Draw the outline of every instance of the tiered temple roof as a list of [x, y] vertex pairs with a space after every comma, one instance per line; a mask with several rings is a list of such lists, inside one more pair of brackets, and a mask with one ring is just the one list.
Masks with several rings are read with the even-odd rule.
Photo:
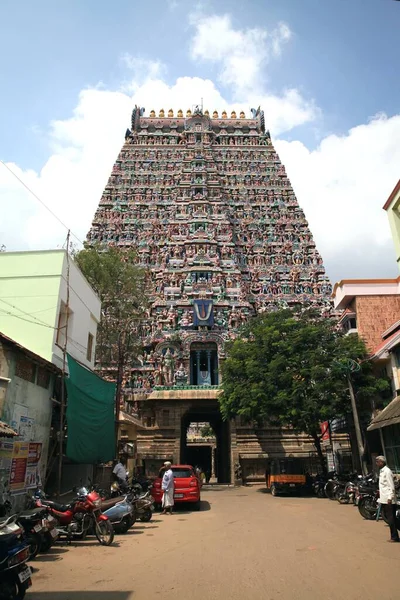
[[[144, 354], [143, 363], [133, 366], [127, 377], [127, 389], [138, 399], [158, 386], [178, 386], [195, 382], [191, 377], [190, 351], [198, 344], [210, 349], [216, 344], [219, 359], [224, 356], [224, 342], [235, 336], [239, 327], [256, 313], [299, 304], [310, 303], [325, 309], [329, 303], [331, 287], [303, 211], [299, 206], [288, 177], [265, 127], [263, 111], [252, 109], [250, 118], [232, 111], [229, 117], [226, 112], [209, 114], [198, 107], [192, 112], [173, 111], [145, 114], [144, 108], [134, 107], [131, 128], [126, 131], [125, 142], [113, 168], [88, 235], [88, 241], [137, 249], [140, 264], [148, 270], [151, 307], [143, 331]], [[214, 365], [215, 377], [204, 377], [203, 385], [215, 385], [219, 382], [218, 367]], [[212, 367], [209, 359], [202, 372]]]

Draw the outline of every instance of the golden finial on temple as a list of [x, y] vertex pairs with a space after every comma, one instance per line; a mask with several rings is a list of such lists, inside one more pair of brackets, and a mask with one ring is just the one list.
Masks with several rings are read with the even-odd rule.
[[190, 109], [188, 109], [186, 113], [186, 117], [188, 118], [191, 117], [192, 113]]
[[209, 111], [207, 110], [205, 110], [204, 115], [208, 117], [209, 117]]
[[183, 118], [183, 113], [182, 109], [179, 109], [177, 113], [177, 117], [179, 118]]
[[155, 112], [156, 111], [152, 110], [150, 112], [150, 117], [153, 118], [156, 116]]
[[171, 109], [169, 109], [168, 113], [168, 117], [171, 118], [175, 115], [174, 114], [172, 107]]
[[245, 112], [243, 111], [240, 112], [240, 117], [241, 119], [245, 119]]
[[222, 112], [221, 118], [222, 116], [222, 119], [226, 119], [227, 118], [227, 114], [225, 110]]
[[159, 117], [162, 118], [166, 117], [165, 116], [165, 112], [164, 109], [161, 109], [159, 113]]
[[214, 110], [213, 114], [213, 118], [216, 119], [218, 118], [218, 111]]
[[237, 112], [233, 111], [231, 113], [231, 119], [236, 119], [237, 117], [236, 113]]

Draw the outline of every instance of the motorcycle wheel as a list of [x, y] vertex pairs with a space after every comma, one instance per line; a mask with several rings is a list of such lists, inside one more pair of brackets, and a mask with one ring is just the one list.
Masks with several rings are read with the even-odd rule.
[[333, 481], [331, 480], [326, 483], [324, 490], [326, 497], [331, 500], [335, 500], [335, 493], [337, 488], [337, 484]]
[[117, 525], [119, 526], [114, 525], [113, 528], [114, 528], [114, 532], [120, 534], [124, 534], [128, 531], [131, 526], [129, 517], [124, 517], [124, 519]]
[[106, 520], [107, 521], [102, 521], [96, 522], [95, 529], [95, 533], [96, 537], [101, 545], [108, 546], [112, 544], [114, 537], [114, 532], [113, 527], [110, 521]]
[[276, 487], [273, 483], [271, 486], [271, 495], [275, 497], [278, 495], [278, 492]]
[[150, 522], [152, 518], [152, 511], [149, 509], [145, 509], [140, 517], [140, 521], [143, 522]]
[[319, 487], [317, 491], [317, 494], [316, 494], [318, 498], [325, 498], [326, 496], [325, 492], [323, 487]]
[[130, 526], [131, 527], [135, 524], [136, 520], [136, 512], [133, 512], [129, 518]]
[[342, 494], [339, 494], [337, 498], [338, 502], [341, 504], [349, 504], [349, 497]]
[[40, 550], [41, 546], [41, 538], [37, 536], [33, 536], [29, 541], [29, 560], [33, 560], [36, 557]]
[[49, 551], [49, 550], [53, 544], [53, 539], [51, 535], [52, 534], [47, 533], [41, 543], [40, 549], [40, 553], [45, 553]]
[[17, 575], [7, 577], [4, 581], [0, 579], [0, 600], [23, 600], [25, 597], [27, 588], [26, 584], [22, 584], [19, 580]]
[[377, 511], [376, 502], [372, 499], [368, 497], [364, 497], [359, 499], [358, 508], [359, 512], [362, 517], [367, 520], [375, 520], [377, 515]]

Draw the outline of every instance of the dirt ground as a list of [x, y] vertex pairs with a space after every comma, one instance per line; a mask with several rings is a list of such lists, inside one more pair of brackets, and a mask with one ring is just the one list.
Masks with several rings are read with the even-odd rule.
[[388, 544], [389, 532], [384, 522], [364, 521], [355, 507], [317, 498], [274, 498], [258, 487], [218, 488], [203, 491], [201, 512], [179, 510], [172, 516], [161, 516], [157, 513], [150, 524], [136, 523], [128, 534], [116, 536], [113, 546], [104, 549], [93, 539], [71, 545], [58, 544], [46, 555], [39, 555], [34, 562], [33, 586], [27, 594], [27, 600], [173, 600], [179, 599], [236, 600], [255, 598], [263, 600], [343, 600], [398, 600], [400, 596], [400, 544]]

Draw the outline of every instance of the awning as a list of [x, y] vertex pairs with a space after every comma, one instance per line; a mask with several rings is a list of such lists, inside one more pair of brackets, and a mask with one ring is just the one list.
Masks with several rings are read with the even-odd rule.
[[367, 431], [370, 431], [392, 425], [400, 423], [400, 396], [395, 399], [391, 401], [389, 405], [384, 409], [374, 418], [369, 426], [368, 425]]
[[12, 429], [9, 425], [2, 421], [0, 421], [0, 438], [6, 437], [8, 438], [17, 436], [19, 434], [13, 429]]
[[115, 458], [115, 418], [114, 414], [115, 398], [115, 384], [104, 380], [75, 361], [69, 354], [68, 357], [69, 377], [65, 379], [68, 396], [67, 411], [66, 411], [68, 430], [66, 456], [77, 463], [89, 464], [107, 462]]

